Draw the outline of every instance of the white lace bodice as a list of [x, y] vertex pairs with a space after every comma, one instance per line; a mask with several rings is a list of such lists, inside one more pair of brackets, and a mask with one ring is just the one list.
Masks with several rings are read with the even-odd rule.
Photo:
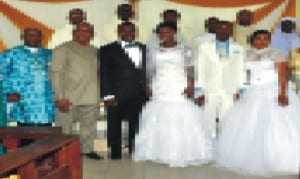
[[185, 55], [183, 49], [179, 47], [173, 48], [162, 48], [156, 53], [155, 58], [155, 74], [153, 75], [152, 82], [153, 99], [166, 100], [179, 100], [183, 99], [183, 95], [184, 89], [187, 85], [187, 77], [185, 67], [186, 69], [185, 59], [184, 61]]
[[278, 81], [278, 75], [277, 71], [275, 67], [275, 62], [270, 59], [261, 59], [263, 60], [255, 61], [247, 61], [246, 64], [246, 69], [247, 83], [251, 85], [261, 85], [273, 83], [277, 83]]

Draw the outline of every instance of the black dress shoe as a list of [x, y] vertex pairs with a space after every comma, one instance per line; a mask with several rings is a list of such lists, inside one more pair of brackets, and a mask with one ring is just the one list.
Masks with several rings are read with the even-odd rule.
[[97, 154], [98, 153], [93, 152], [89, 152], [89, 153], [84, 154], [87, 158], [92, 159], [99, 160], [104, 159], [104, 157]]
[[111, 155], [110, 159], [111, 158], [113, 160], [120, 160], [122, 157], [122, 155], [120, 154], [116, 155]]

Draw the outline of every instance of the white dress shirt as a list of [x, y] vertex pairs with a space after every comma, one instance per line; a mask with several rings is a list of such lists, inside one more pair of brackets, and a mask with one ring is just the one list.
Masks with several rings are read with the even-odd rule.
[[138, 45], [134, 42], [128, 43], [130, 42], [121, 41], [121, 45], [122, 47], [128, 55], [130, 59], [134, 64], [136, 68], [140, 68], [141, 66], [141, 56], [142, 58], [141, 50]]

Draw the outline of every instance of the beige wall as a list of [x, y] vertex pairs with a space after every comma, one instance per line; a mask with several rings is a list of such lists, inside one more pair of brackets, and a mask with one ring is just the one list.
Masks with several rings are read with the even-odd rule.
[[[33, 17], [41, 22], [46, 24], [52, 28], [57, 30], [58, 29], [63, 28], [67, 21], [66, 17], [70, 8], [79, 7], [87, 11], [88, 20], [95, 25], [96, 32], [101, 33], [100, 36], [104, 43], [114, 39], [116, 33], [114, 29], [117, 23], [115, 11], [117, 4], [127, 2], [129, 0], [94, 0], [72, 3], [53, 4], [49, 3], [41, 3], [24, 1], [8, 0], [4, 0], [14, 7]], [[182, 26], [183, 32], [188, 40], [191, 42], [194, 37], [204, 32], [204, 19], [210, 16], [217, 16], [225, 20], [235, 20], [235, 13], [241, 8], [209, 8], [183, 5], [164, 0], [140, 0], [137, 15], [137, 21], [140, 31], [140, 40], [146, 43], [151, 33], [151, 31], [160, 20], [160, 13], [165, 9], [172, 8], [177, 9], [182, 15]], [[18, 40], [19, 35], [13, 27], [13, 24], [9, 24], [8, 20], [5, 21], [4, 15], [0, 22], [0, 25], [6, 27], [2, 31], [0, 28], [0, 36], [10, 47], [20, 43]], [[300, 24], [300, 0], [296, 0], [297, 4], [297, 19]], [[260, 5], [254, 6], [242, 7], [254, 10], [260, 7]], [[270, 19], [266, 23], [267, 25], [272, 24]], [[16, 37], [13, 41], [11, 37]], [[300, 29], [298, 25], [298, 30], [300, 33]], [[4, 37], [10, 37], [7, 39]]]
[[109, 23], [115, 16], [115, 12], [117, 4], [127, 2], [127, 0], [91, 0], [79, 2], [67, 3], [52, 3], [32, 2], [24, 1], [8, 0], [4, 0], [9, 4], [25, 13], [46, 24], [54, 29], [58, 29], [64, 27], [67, 21], [68, 11], [73, 8], [81, 8], [87, 12], [87, 20], [96, 25], [96, 27], [100, 27], [104, 23]]
[[[49, 3], [35, 2], [23, 1], [9, 0], [5, 0], [5, 2], [37, 20], [45, 24], [55, 30], [62, 29], [68, 22], [67, 16], [70, 9], [75, 8], [81, 8], [87, 12], [87, 20], [95, 26], [95, 30], [101, 38], [99, 39], [103, 39], [107, 36], [103, 33], [103, 26], [112, 22], [116, 21], [116, 8], [118, 4], [129, 2], [126, 0], [91, 0], [79, 2], [67, 3]], [[20, 34], [19, 30], [4, 16], [0, 12], [0, 26], [4, 26], [6, 28], [0, 30], [0, 37], [6, 44], [8, 48], [18, 45], [22, 43], [19, 38]], [[11, 38], [4, 38], [6, 37], [12, 37], [16, 38], [12, 41]]]
[[[150, 36], [151, 30], [163, 19], [159, 17], [162, 11], [166, 9], [177, 9], [181, 14], [181, 23], [180, 27], [186, 40], [191, 44], [193, 43], [193, 39], [197, 36], [202, 34], [205, 31], [204, 26], [204, 22], [208, 17], [213, 16], [218, 17], [223, 20], [234, 21], [236, 17], [236, 12], [240, 10], [245, 8], [249, 9], [253, 11], [263, 6], [263, 4], [259, 5], [249, 6], [237, 8], [211, 8], [196, 6], [185, 5], [176, 3], [170, 1], [162, 0], [140, 0], [139, 6], [138, 17], [140, 36], [141, 41], [146, 42]], [[267, 24], [272, 24], [271, 22]]]

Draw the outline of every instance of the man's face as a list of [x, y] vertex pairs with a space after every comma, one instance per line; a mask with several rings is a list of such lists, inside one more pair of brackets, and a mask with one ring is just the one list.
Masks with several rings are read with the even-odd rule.
[[177, 23], [178, 19], [178, 15], [174, 13], [166, 13], [164, 16], [164, 17], [163, 21], [166, 22]]
[[287, 33], [292, 33], [295, 28], [295, 24], [290, 20], [285, 20], [281, 22], [281, 31]]
[[131, 42], [135, 40], [135, 27], [132, 25], [124, 25], [120, 27], [119, 36], [122, 40], [127, 42]]
[[255, 36], [253, 40], [253, 44], [252, 45], [257, 49], [263, 49], [269, 46], [270, 40], [270, 38], [268, 34], [262, 33], [263, 34], [259, 34]]
[[218, 23], [216, 30], [216, 38], [221, 41], [227, 41], [229, 38], [231, 34], [231, 27], [229, 23]]
[[24, 43], [26, 46], [33, 47], [40, 47], [41, 45], [42, 39], [42, 35], [40, 31], [36, 29], [32, 29], [28, 30], [25, 30], [24, 33]]
[[237, 20], [239, 24], [239, 25], [248, 26], [252, 24], [252, 16], [253, 18], [252, 13], [253, 12], [249, 11], [243, 10], [245, 11], [240, 11], [238, 15]]
[[119, 6], [118, 9], [118, 18], [123, 21], [128, 21], [131, 17], [132, 19], [132, 16], [133, 14], [131, 5], [127, 4], [123, 4]]
[[93, 34], [92, 27], [87, 24], [79, 24], [77, 28], [75, 29], [74, 34], [74, 40], [80, 44], [85, 45], [89, 44], [90, 40], [93, 38]]
[[75, 25], [80, 23], [84, 21], [85, 19], [85, 15], [83, 11], [78, 9], [79, 10], [74, 10], [70, 12], [69, 16], [69, 20], [71, 24]]
[[207, 20], [207, 24], [206, 25], [209, 33], [215, 33], [216, 32], [217, 22], [218, 24], [218, 19], [214, 18], [210, 18]]

